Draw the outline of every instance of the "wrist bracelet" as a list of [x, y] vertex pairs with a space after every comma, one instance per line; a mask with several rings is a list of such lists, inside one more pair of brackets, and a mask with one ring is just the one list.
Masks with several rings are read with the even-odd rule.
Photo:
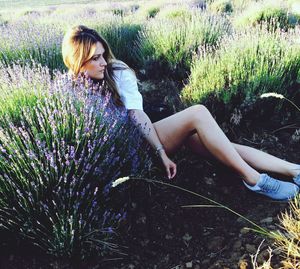
[[159, 153], [161, 150], [165, 150], [164, 149], [163, 145], [158, 145], [160, 146], [156, 147], [155, 152], [156, 155], [159, 155]]

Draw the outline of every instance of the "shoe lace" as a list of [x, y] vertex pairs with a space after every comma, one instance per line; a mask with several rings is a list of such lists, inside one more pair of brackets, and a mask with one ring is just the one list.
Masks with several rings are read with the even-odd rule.
[[271, 178], [272, 177], [266, 176], [265, 182], [264, 183], [261, 187], [261, 189], [265, 192], [275, 192], [275, 193], [279, 191], [280, 185], [279, 181], [276, 180]]

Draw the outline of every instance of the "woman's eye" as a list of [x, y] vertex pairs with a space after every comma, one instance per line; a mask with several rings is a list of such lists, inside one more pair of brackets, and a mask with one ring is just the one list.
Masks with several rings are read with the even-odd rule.
[[94, 61], [98, 61], [100, 58], [100, 56], [97, 56], [93, 58]]

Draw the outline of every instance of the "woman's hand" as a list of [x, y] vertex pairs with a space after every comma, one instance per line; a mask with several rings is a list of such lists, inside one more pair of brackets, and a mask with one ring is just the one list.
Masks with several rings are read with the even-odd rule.
[[163, 164], [165, 167], [167, 174], [168, 178], [171, 179], [175, 176], [177, 171], [176, 165], [173, 161], [172, 162], [169, 158], [164, 151], [163, 151], [160, 156]]
[[[169, 179], [173, 178], [176, 174], [176, 164], [170, 160], [165, 152], [164, 148], [162, 147], [161, 142], [158, 137], [155, 129], [151, 121], [147, 115], [143, 110], [136, 109], [133, 109], [129, 110], [129, 116], [133, 118], [134, 122], [140, 129], [141, 133], [142, 133], [153, 148], [156, 149], [156, 154], [158, 154], [161, 158], [163, 164], [165, 168]], [[147, 125], [147, 128], [142, 127]]]

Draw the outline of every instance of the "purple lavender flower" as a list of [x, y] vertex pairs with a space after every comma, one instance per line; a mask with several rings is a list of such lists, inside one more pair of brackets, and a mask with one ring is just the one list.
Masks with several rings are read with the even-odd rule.
[[108, 227], [106, 230], [107, 233], [113, 233], [113, 228], [112, 227]]
[[[9, 229], [19, 231], [21, 237], [26, 237], [34, 244], [56, 255], [60, 255], [62, 251], [71, 255], [74, 249], [80, 249], [81, 255], [88, 255], [94, 249], [102, 246], [89, 244], [90, 248], [82, 249], [80, 247], [93, 238], [106, 241], [112, 239], [112, 232], [121, 218], [119, 214], [110, 213], [111, 209], [107, 207], [106, 199], [109, 198], [111, 182], [120, 177], [122, 169], [127, 174], [141, 173], [147, 160], [146, 149], [140, 148], [141, 135], [129, 118], [125, 109], [115, 107], [109, 94], [105, 96], [99, 93], [90, 91], [86, 83], [72, 83], [63, 75], [58, 74], [52, 82], [49, 74], [42, 68], [38, 69], [31, 73], [28, 67], [21, 68], [16, 66], [9, 69], [10, 75], [4, 78], [11, 92], [18, 90], [18, 86], [28, 84], [43, 90], [43, 94], [35, 93], [36, 100], [30, 108], [26, 107], [20, 109], [17, 120], [12, 121], [12, 115], [0, 116], [0, 134], [0, 181], [5, 183], [8, 188], [0, 188], [0, 196], [5, 198], [0, 206], [0, 224], [9, 225]], [[103, 237], [102, 233], [96, 233], [100, 226], [105, 231], [107, 226], [112, 228], [108, 234]], [[15, 208], [15, 215], [9, 215], [9, 208]], [[13, 161], [7, 160], [7, 153], [11, 153]], [[74, 240], [75, 235], [80, 237], [82, 241]], [[132, 158], [137, 155], [141, 158]]]

